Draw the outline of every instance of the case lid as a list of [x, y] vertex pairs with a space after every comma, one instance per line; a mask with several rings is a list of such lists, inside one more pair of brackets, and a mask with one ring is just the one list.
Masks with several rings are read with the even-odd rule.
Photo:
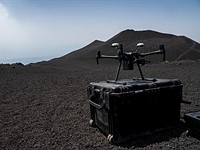
[[128, 91], [135, 91], [147, 89], [159, 88], [163, 87], [178, 86], [182, 86], [182, 84], [180, 80], [174, 79], [160, 79], [146, 78], [145, 80], [139, 79], [123, 79], [116, 81], [112, 80], [96, 82], [92, 82], [91, 81], [90, 86], [95, 86], [97, 88], [104, 88], [109, 90], [109, 89], [113, 91], [114, 92], [119, 93], [123, 91], [125, 92]]

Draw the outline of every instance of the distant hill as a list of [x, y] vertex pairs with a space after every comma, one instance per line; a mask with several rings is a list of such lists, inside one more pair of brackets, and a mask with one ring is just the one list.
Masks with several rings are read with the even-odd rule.
[[[166, 56], [168, 61], [175, 61], [187, 59], [193, 60], [200, 59], [200, 44], [184, 36], [178, 36], [170, 34], [162, 33], [150, 30], [141, 31], [127, 30], [126, 30], [119, 33], [108, 40], [104, 42], [96, 40], [91, 43], [88, 45], [78, 50], [72, 52], [64, 56], [59, 58], [53, 59], [47, 62], [45, 62], [45, 64], [54, 65], [61, 65], [68, 62], [68, 61], [72, 61], [74, 60], [87, 62], [88, 61], [95, 60], [96, 52], [99, 50], [104, 54], [116, 55], [116, 50], [111, 47], [112, 42], [113, 43], [122, 43], [124, 47], [124, 51], [132, 51], [136, 48], [136, 44], [142, 41], [145, 45], [141, 52], [146, 52], [153, 51], [158, 49], [161, 43], [165, 45], [166, 52]], [[160, 60], [159, 56], [150, 56], [149, 59], [154, 62]]]

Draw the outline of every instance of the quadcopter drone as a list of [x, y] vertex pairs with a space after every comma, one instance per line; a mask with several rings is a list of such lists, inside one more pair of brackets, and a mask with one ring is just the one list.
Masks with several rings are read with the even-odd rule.
[[138, 53], [138, 51], [140, 47], [144, 47], [144, 43], [138, 43], [136, 46], [136, 50], [135, 50], [131, 52], [124, 52], [123, 49], [123, 45], [120, 43], [113, 43], [112, 46], [113, 47], [118, 51], [116, 56], [102, 55], [100, 51], [97, 52], [96, 59], [98, 65], [99, 63], [99, 59], [106, 58], [112, 59], [116, 59], [119, 60], [119, 64], [116, 75], [115, 80], [116, 82], [118, 79], [118, 78], [121, 66], [123, 63], [123, 70], [133, 70], [134, 63], [136, 63], [138, 67], [141, 77], [142, 81], [143, 80], [145, 79], [142, 72], [141, 67], [141, 65], [144, 65], [151, 62], [146, 60], [143, 57], [156, 54], [162, 54], [163, 56], [163, 60], [164, 62], [166, 58], [166, 54], [165, 49], [163, 44], [160, 44], [159, 48], [160, 49], [155, 51], [144, 53]]

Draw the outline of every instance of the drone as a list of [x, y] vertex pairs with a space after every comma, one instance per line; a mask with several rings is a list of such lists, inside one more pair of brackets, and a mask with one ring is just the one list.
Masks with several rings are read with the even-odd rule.
[[122, 64], [123, 66], [123, 70], [133, 70], [134, 66], [136, 63], [139, 70], [141, 77], [142, 80], [145, 80], [144, 76], [142, 72], [141, 67], [142, 66], [148, 63], [150, 63], [150, 61], [148, 61], [143, 57], [156, 54], [162, 54], [163, 56], [163, 60], [164, 62], [166, 58], [166, 54], [165, 49], [163, 44], [160, 44], [159, 46], [159, 50], [151, 51], [153, 52], [142, 53], [138, 53], [139, 48], [144, 47], [144, 43], [138, 43], [135, 50], [131, 52], [124, 52], [123, 49], [123, 45], [120, 43], [114, 43], [110, 46], [117, 50], [117, 55], [113, 56], [107, 55], [102, 55], [100, 51], [97, 51], [96, 57], [96, 61], [98, 65], [99, 63], [99, 59], [106, 58], [110, 59], [114, 59], [119, 60], [119, 63], [117, 71], [115, 78], [115, 81], [119, 80], [118, 79], [119, 74]]

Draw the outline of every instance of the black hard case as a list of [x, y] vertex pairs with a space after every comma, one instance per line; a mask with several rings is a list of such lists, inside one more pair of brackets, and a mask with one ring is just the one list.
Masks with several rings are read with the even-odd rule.
[[200, 139], [200, 111], [196, 111], [194, 112], [190, 112], [185, 114], [184, 117], [186, 124], [188, 126], [190, 133], [189, 131], [190, 135], [191, 135], [197, 138], [198, 139]]
[[114, 143], [126, 142], [127, 140], [167, 128], [171, 127], [179, 122], [180, 116], [180, 103], [182, 99], [182, 85], [181, 81], [174, 79], [147, 79], [143, 80], [139, 79], [124, 79], [116, 81], [104, 81], [96, 83], [94, 82], [90, 83], [87, 90], [88, 92], [88, 98], [90, 105], [91, 119], [91, 123], [98, 128], [105, 134], [108, 136], [108, 140]]

